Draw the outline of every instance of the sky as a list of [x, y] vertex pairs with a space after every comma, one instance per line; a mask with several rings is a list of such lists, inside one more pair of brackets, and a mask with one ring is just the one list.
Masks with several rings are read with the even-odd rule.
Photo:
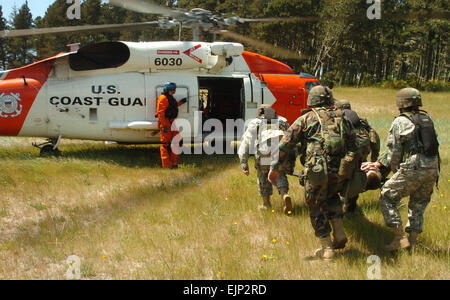
[[[28, 4], [30, 8], [32, 14], [34, 18], [38, 16], [44, 16], [47, 9], [55, 0], [28, 0]], [[14, 4], [15, 4], [17, 8], [20, 8], [25, 2], [25, 0], [0, 0], [0, 4], [2, 7], [3, 12], [3, 16], [7, 19], [9, 19], [11, 14], [13, 10]]]

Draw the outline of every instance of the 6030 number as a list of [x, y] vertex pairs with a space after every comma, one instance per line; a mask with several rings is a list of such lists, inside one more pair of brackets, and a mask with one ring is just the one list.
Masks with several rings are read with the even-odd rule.
[[154, 60], [154, 64], [157, 66], [181, 66], [183, 62], [184, 61], [180, 58], [157, 58]]

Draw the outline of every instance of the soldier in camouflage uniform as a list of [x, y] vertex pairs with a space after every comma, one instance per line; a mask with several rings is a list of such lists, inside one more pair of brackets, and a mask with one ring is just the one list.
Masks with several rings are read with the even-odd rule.
[[[369, 154], [371, 154], [371, 161], [376, 162], [378, 158], [380, 150], [380, 139], [378, 133], [371, 127], [366, 119], [361, 117], [354, 111], [351, 108], [350, 101], [343, 99], [336, 102], [336, 107], [342, 110], [346, 119], [352, 123], [356, 136], [356, 141], [359, 148], [359, 155], [357, 159], [357, 169], [360, 168], [362, 163], [366, 162]], [[356, 203], [359, 196], [357, 195], [353, 197], [348, 197], [344, 194], [343, 199], [345, 212], [354, 212], [356, 208]]]
[[[395, 237], [391, 244], [386, 246], [386, 250], [391, 251], [416, 245], [418, 235], [423, 231], [423, 214], [430, 200], [434, 185], [437, 181], [439, 170], [439, 157], [437, 137], [432, 120], [428, 113], [418, 109], [422, 105], [421, 96], [418, 90], [411, 88], [399, 90], [396, 101], [401, 113], [392, 123], [387, 141], [387, 150], [374, 166], [389, 168], [395, 173], [382, 187], [380, 198], [381, 210], [387, 226], [394, 229]], [[397, 207], [401, 199], [406, 196], [410, 197], [408, 208], [408, 223], [404, 231], [400, 214]], [[407, 239], [405, 231], [410, 234]]]
[[[310, 218], [316, 237], [320, 239], [322, 248], [316, 250], [315, 255], [320, 258], [327, 259], [334, 259], [334, 249], [344, 248], [347, 240], [342, 221], [343, 215], [342, 206], [340, 202], [339, 194], [343, 189], [344, 180], [338, 174], [341, 160], [346, 154], [348, 150], [357, 151], [353, 133], [350, 124], [342, 118], [342, 111], [335, 109], [333, 97], [330, 88], [318, 85], [310, 90], [307, 103], [311, 109], [304, 111], [302, 116], [297, 119], [289, 129], [279, 145], [279, 161], [272, 164], [268, 179], [272, 184], [276, 184], [283, 162], [288, 159], [289, 153], [293, 151], [298, 143], [307, 147], [301, 147], [305, 152], [300, 154], [305, 160], [305, 197], [309, 210]], [[333, 228], [333, 242], [330, 235]]]
[[[258, 149], [262, 136], [269, 126], [274, 129], [270, 131], [275, 133], [276, 143], [275, 148], [280, 138], [289, 127], [289, 124], [285, 118], [276, 115], [276, 112], [268, 105], [263, 104], [258, 108], [257, 117], [249, 123], [247, 129], [242, 138], [241, 144], [238, 150], [240, 161], [244, 174], [248, 176], [249, 172], [248, 159], [250, 154], [255, 154], [255, 167], [257, 171], [257, 178], [259, 195], [262, 197], [263, 205], [259, 208], [264, 209], [271, 208], [270, 198], [273, 193], [272, 184], [269, 183], [267, 179], [268, 172], [270, 171], [270, 164], [275, 157], [270, 157], [273, 153], [269, 154], [268, 161], [264, 161], [265, 157], [261, 157], [261, 153]], [[284, 202], [284, 212], [287, 216], [292, 214], [292, 203], [291, 198], [288, 194], [289, 188], [289, 184], [285, 172], [283, 172], [277, 185], [278, 190]]]
[[356, 112], [351, 109], [351, 103], [347, 100], [343, 99], [336, 102], [336, 107], [343, 110], [345, 115], [354, 114], [355, 118], [352, 116], [347, 117], [357, 131], [357, 135], [361, 136], [361, 138], [357, 138], [357, 143], [359, 139], [364, 139], [359, 145], [361, 153], [361, 161], [366, 163], [369, 154], [371, 154], [371, 161], [376, 162], [379, 155], [381, 142], [378, 134], [373, 127], [370, 126], [366, 118], [363, 118], [357, 115]]

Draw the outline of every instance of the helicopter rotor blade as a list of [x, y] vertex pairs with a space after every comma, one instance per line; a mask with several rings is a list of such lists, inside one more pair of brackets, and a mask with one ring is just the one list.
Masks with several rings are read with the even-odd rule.
[[156, 14], [166, 16], [170, 16], [174, 17], [182, 13], [174, 9], [167, 8], [148, 1], [140, 0], [109, 0], [109, 4], [116, 6], [129, 10], [131, 10], [139, 13]]
[[236, 40], [250, 44], [261, 49], [265, 50], [275, 56], [280, 57], [292, 59], [299, 59], [303, 57], [298, 52], [280, 47], [262, 41], [247, 37], [237, 33], [226, 30], [219, 30], [214, 32], [231, 38]]
[[116, 31], [129, 30], [142, 29], [142, 27], [155, 26], [159, 25], [159, 21], [153, 21], [149, 22], [144, 22], [124, 24], [116, 24], [94, 25], [71, 26], [65, 27], [43, 28], [24, 29], [18, 30], [8, 30], [0, 31], [0, 38], [7, 38], [28, 36], [48, 34], [72, 33], [83, 32], [90, 31], [88, 32], [109, 31]]
[[293, 17], [273, 18], [258, 18], [254, 19], [250, 18], [238, 18], [239, 23], [263, 23], [282, 22], [294, 22], [298, 21], [298, 22], [302, 21], [309, 22], [318, 22], [322, 19], [321, 18], [316, 16], [311, 16], [307, 17]]

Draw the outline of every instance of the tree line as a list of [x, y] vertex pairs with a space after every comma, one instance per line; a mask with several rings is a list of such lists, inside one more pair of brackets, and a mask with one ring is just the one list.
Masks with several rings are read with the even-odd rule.
[[[383, 0], [381, 6], [381, 18], [370, 20], [366, 17], [370, 4], [363, 0], [168, 0], [158, 2], [163, 5], [188, 9], [199, 7], [228, 16], [236, 15], [245, 18], [261, 18], [280, 17], [293, 18], [287, 21], [240, 25], [229, 29], [244, 36], [295, 52], [299, 56], [286, 58], [240, 40], [248, 50], [272, 57], [288, 64], [298, 73], [303, 72], [314, 74], [324, 81], [342, 85], [361, 86], [379, 85], [396, 88], [409, 85], [430, 90], [449, 90], [450, 69], [449, 56], [449, 38], [450, 26], [448, 0]], [[69, 50], [66, 45], [77, 42], [83, 45], [96, 42], [119, 40], [134, 41], [161, 41], [178, 39], [178, 28], [164, 29], [149, 27], [148, 29], [123, 32], [82, 33], [63, 34], [4, 39], [0, 39], [0, 69], [10, 69]], [[157, 20], [158, 16], [137, 13], [103, 3], [99, 0], [86, 0], [81, 3], [81, 20], [68, 20], [66, 13], [69, 6], [65, 0], [56, 0], [48, 9], [43, 17], [33, 18], [27, 2], [19, 8], [15, 8], [11, 16], [4, 16], [0, 5], [0, 30], [103, 24], [117, 24]], [[193, 37], [189, 29], [183, 29], [182, 40], [189, 40]], [[202, 40], [213, 41], [214, 35], [203, 31]], [[222, 40], [233, 41], [225, 36], [218, 36]]]

